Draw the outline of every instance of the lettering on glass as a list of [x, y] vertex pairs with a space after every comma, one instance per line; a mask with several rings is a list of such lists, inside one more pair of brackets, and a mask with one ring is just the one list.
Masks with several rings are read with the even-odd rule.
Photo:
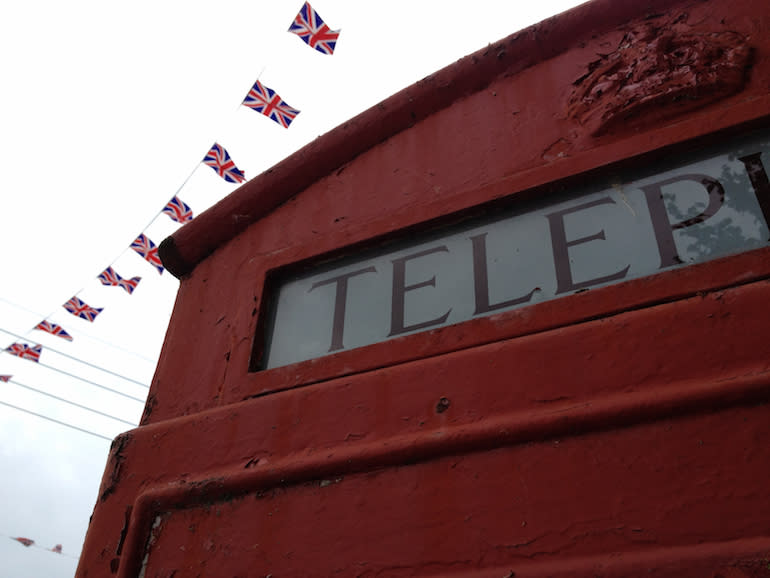
[[344, 348], [343, 340], [344, 334], [345, 316], [348, 291], [348, 282], [350, 278], [366, 273], [376, 273], [376, 269], [370, 266], [348, 273], [336, 276], [320, 281], [314, 282], [308, 291], [311, 292], [317, 288], [325, 285], [334, 284], [336, 288], [335, 293], [332, 321], [331, 344], [327, 352], [332, 352]]
[[770, 178], [770, 138], [732, 144], [677, 167], [655, 167], [644, 175], [630, 175], [624, 182], [549, 197], [511, 211], [405, 241], [381, 250], [349, 257], [283, 281], [278, 285], [263, 367], [277, 367], [517, 308], [591, 289], [766, 246], [770, 240]]

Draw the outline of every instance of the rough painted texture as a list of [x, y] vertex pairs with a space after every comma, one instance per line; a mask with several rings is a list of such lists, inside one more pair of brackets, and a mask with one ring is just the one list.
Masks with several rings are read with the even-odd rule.
[[[470, 214], [480, 206], [492, 212], [500, 200], [529, 198], [682, 153], [731, 135], [770, 125], [770, 7], [765, 0], [648, 1], [635, 3], [600, 0], [508, 38], [411, 87], [322, 138], [243, 187], [165, 243], [166, 265], [184, 276], [141, 426], [114, 443], [77, 573], [79, 577], [284, 576], [622, 577], [631, 575], [737, 577], [770, 575], [770, 501], [767, 494], [770, 384], [770, 247], [730, 257], [269, 371], [249, 372], [253, 338], [264, 309], [263, 288], [271, 270], [366, 246], [403, 231]], [[682, 39], [728, 38], [726, 50], [746, 45], [754, 51], [750, 72], [734, 57], [741, 80], [690, 107], [671, 106], [659, 99], [628, 116], [622, 105], [606, 118], [604, 102], [575, 113], [575, 88], [609, 77], [591, 77], [636, 30], [687, 23]], [[624, 61], [636, 73], [648, 66], [642, 49]], [[669, 86], [641, 73], [644, 90]], [[692, 64], [701, 67], [704, 47], [695, 41]], [[609, 124], [598, 131], [592, 111]]]
[[672, 16], [651, 19], [627, 32], [614, 50], [589, 64], [589, 71], [586, 76], [575, 81], [575, 90], [570, 98], [569, 116], [591, 129], [592, 134], [599, 135], [614, 129], [628, 130], [631, 125], [648, 124], [653, 120], [677, 115], [743, 90], [751, 59], [751, 49], [746, 38], [730, 30], [693, 33], [687, 12], [674, 12]]
[[358, 474], [333, 476], [302, 484], [282, 486], [204, 505], [162, 513], [144, 576], [167, 577], [175, 570], [179, 575], [258, 576], [442, 576], [498, 567], [514, 571], [516, 576], [532, 576], [536, 561], [596, 556], [612, 552], [634, 554], [644, 550], [762, 535], [767, 530], [770, 502], [765, 498], [767, 483], [755, 474], [765, 468], [766, 452], [755, 441], [770, 437], [766, 408], [753, 408], [677, 420], [667, 420], [615, 432], [611, 437], [602, 432], [563, 438]]

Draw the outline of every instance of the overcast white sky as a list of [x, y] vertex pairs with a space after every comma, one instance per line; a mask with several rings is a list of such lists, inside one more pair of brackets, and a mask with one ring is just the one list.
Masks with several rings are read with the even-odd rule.
[[[166, 271], [162, 276], [127, 247], [143, 231], [157, 244], [179, 226], [158, 212], [190, 176], [179, 195], [197, 214], [235, 189], [199, 161], [217, 140], [250, 179], [307, 143], [399, 90], [467, 54], [579, 2], [575, 0], [473, 0], [466, 9], [440, 0], [370, 2], [359, 0], [317, 0], [312, 4], [332, 29], [343, 29], [333, 57], [315, 52], [287, 29], [303, 0], [272, 2], [225, 0], [215, 3], [193, 0], [138, 0], [125, 5], [93, 0], [3, 2], [0, 12], [1, 79], [0, 108], [0, 179], [1, 185], [0, 350], [21, 337], [44, 346], [40, 365], [0, 353], [0, 374], [13, 374], [12, 383], [0, 383], [0, 404], [15, 405], [111, 438], [132, 426], [70, 406], [20, 386], [28, 386], [137, 423], [147, 392], [179, 283]], [[111, 442], [0, 405], [0, 578], [67, 577], [73, 576]], [[288, 130], [239, 104], [261, 72], [260, 80], [301, 112]], [[143, 277], [134, 295], [99, 284], [95, 277], [110, 263], [124, 277]], [[76, 294], [91, 305], [105, 309], [93, 324], [69, 315], [60, 305]], [[73, 343], [30, 329], [45, 318], [62, 325], [74, 338]], [[25, 548], [11, 536], [31, 537], [39, 547]], [[108, 369], [114, 374], [103, 373], [68, 356]], [[45, 550], [61, 542], [62, 556]], [[119, 396], [83, 380], [123, 392]]]

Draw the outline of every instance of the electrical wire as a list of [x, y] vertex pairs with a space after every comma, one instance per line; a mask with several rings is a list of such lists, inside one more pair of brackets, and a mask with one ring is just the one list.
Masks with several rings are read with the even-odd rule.
[[[117, 395], [143, 403], [147, 400], [139, 398], [100, 384], [63, 370], [38, 361], [35, 362], [38, 366], [47, 368], [72, 378], [99, 388], [113, 393]], [[0, 350], [10, 354], [10, 352], [4, 349]]]
[[133, 396], [120, 391], [84, 378], [79, 376], [40, 362], [36, 362], [39, 366], [47, 368], [67, 376], [99, 388], [113, 393], [117, 395], [143, 403], [147, 400]]
[[[36, 361], [37, 365], [67, 376], [93, 386], [110, 392], [123, 397], [142, 403], [146, 401], [145, 399], [133, 396], [113, 388], [95, 382], [74, 374], [44, 363]], [[10, 352], [4, 349], [0, 351]]]
[[[141, 382], [96, 365], [58, 350], [47, 345], [43, 347], [48, 350], [90, 367], [125, 380], [145, 388], [149, 389], [149, 385], [145, 384]], [[1, 331], [21, 340], [28, 340], [28, 338], [17, 334], [6, 329], [0, 328]]]
[[57, 396], [22, 383], [16, 380], [10, 380], [7, 382], [17, 386], [54, 399], [59, 401], [82, 409], [118, 421], [135, 427], [138, 424], [95, 409]]
[[112, 441], [112, 438], [107, 437], [92, 431], [81, 428], [55, 419], [12, 404], [0, 401], [0, 405], [6, 406], [32, 415], [52, 422], [62, 426], [70, 428], [108, 441]]

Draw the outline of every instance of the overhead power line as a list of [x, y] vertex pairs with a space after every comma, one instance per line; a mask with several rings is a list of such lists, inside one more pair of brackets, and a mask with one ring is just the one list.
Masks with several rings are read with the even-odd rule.
[[[141, 382], [86, 361], [68, 354], [46, 345], [46, 349], [80, 363], [98, 370], [125, 380], [133, 383], [145, 388], [149, 388], [149, 386]], [[0, 328], [1, 331], [21, 340], [29, 340], [29, 338], [20, 335], [6, 329]]]
[[143, 403], [147, 400], [139, 398], [100, 384], [76, 375], [46, 364], [41, 362], [37, 362], [39, 366], [45, 367], [62, 374], [99, 388], [113, 393], [117, 395]]
[[[80, 381], [129, 399], [142, 403], [146, 401], [145, 399], [139, 398], [109, 387], [103, 385], [63, 370], [38, 361], [34, 361], [38, 366], [47, 368], [59, 373]], [[10, 353], [10, 352], [5, 349], [1, 350]]]
[[0, 400], [0, 405], [6, 406], [55, 423], [59, 425], [73, 429], [108, 441], [112, 441], [112, 438], [107, 437], [92, 431], [81, 428], [55, 419], [32, 411], [27, 409], [23, 408], [1, 401]]
[[9, 380], [10, 383], [15, 385], [62, 402], [105, 417], [133, 426], [137, 425], [136, 423], [123, 419], [107, 413], [102, 412], [93, 408], [83, 405], [77, 403], [30, 386], [15, 380]]

